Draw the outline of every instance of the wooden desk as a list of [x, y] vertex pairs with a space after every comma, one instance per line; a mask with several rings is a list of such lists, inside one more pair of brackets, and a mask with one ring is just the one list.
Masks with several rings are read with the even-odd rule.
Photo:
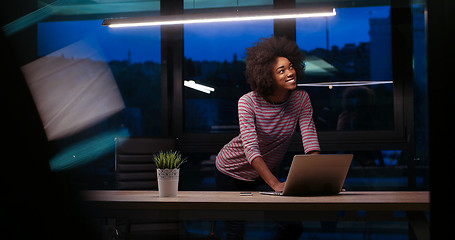
[[[429, 239], [429, 228], [424, 212], [429, 210], [430, 203], [429, 192], [405, 192], [401, 191], [395, 192], [343, 192], [337, 196], [291, 197], [261, 195], [257, 192], [253, 192], [252, 196], [240, 196], [239, 192], [211, 192], [180, 191], [176, 198], [158, 198], [158, 191], [101, 191], [83, 191], [84, 206], [91, 213], [99, 217], [134, 217], [143, 216], [166, 220], [172, 219], [185, 220], [212, 220], [221, 219], [226, 220], [230, 219], [247, 220], [333, 220], [337, 221], [348, 220], [360, 221], [401, 220], [409, 221], [411, 229], [419, 239]], [[397, 211], [406, 211], [406, 216], [403, 220], [393, 215]], [[359, 216], [358, 211], [366, 213]]]

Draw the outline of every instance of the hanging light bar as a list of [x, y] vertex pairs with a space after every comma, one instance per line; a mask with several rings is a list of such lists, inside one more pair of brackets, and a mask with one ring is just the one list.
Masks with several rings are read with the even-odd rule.
[[105, 19], [102, 24], [104, 26], [108, 26], [114, 28], [127, 27], [155, 26], [166, 25], [187, 24], [206, 23], [225, 22], [248, 21], [276, 19], [306, 18], [335, 16], [336, 12], [335, 8], [320, 8], [316, 9], [283, 9], [248, 11], [225, 12], [190, 14], [156, 16], [127, 18]]

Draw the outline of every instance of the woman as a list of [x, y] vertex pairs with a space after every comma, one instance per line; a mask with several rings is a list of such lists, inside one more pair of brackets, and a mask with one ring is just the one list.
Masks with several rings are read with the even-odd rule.
[[[312, 118], [312, 106], [308, 95], [305, 91], [297, 90], [297, 79], [303, 79], [303, 55], [295, 43], [283, 37], [272, 37], [267, 39], [262, 39], [254, 46], [246, 50], [246, 75], [248, 83], [253, 91], [244, 95], [239, 99], [238, 108], [240, 134], [223, 147], [216, 159], [216, 166], [218, 170], [216, 174], [216, 183], [218, 190], [231, 191], [262, 191], [266, 190], [283, 191], [284, 183], [279, 181], [275, 175], [286, 152], [297, 124], [300, 126], [303, 146], [306, 154], [319, 153], [320, 150], [316, 130]], [[237, 239], [241, 238], [243, 234], [243, 223], [227, 223], [227, 234]], [[280, 235], [292, 233], [291, 228], [282, 225], [279, 229], [284, 230]], [[301, 225], [294, 235], [301, 235]], [[292, 239], [292, 236], [286, 236], [286, 239]]]

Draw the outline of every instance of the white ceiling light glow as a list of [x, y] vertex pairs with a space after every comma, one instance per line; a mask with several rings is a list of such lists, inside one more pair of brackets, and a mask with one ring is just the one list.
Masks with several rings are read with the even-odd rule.
[[206, 86], [201, 84], [196, 83], [194, 80], [184, 80], [184, 86], [200, 91], [205, 93], [210, 94], [210, 93], [215, 91], [215, 89], [211, 87]]
[[203, 23], [227, 22], [246, 21], [255, 21], [259, 20], [280, 19], [305, 18], [335, 16], [336, 12], [335, 8], [327, 8], [323, 9], [319, 8], [317, 9], [278, 9], [262, 11], [243, 11], [215, 13], [190, 14], [155, 16], [145, 17], [109, 19], [105, 19], [102, 24], [104, 26], [108, 26], [113, 28], [128, 27], [161, 26], [162, 25], [190, 24]]

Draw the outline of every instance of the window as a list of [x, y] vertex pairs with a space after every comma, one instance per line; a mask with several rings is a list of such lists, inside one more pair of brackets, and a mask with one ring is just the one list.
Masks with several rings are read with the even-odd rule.
[[337, 15], [331, 18], [297, 19], [296, 23], [297, 33], [297, 42], [306, 54], [306, 78], [302, 85], [305, 90], [310, 94], [314, 110], [314, 120], [318, 131], [394, 130], [394, 123], [391, 42], [390, 6], [378, 6], [380, 7], [337, 8]]
[[[378, 6], [380, 7], [343, 8], [337, 9], [337, 16], [330, 18], [320, 18], [298, 19], [296, 23], [297, 29], [297, 45], [306, 53], [306, 80], [298, 84], [310, 94], [314, 110], [314, 118], [318, 131], [345, 131], [394, 130], [395, 125], [394, 110], [394, 94], [392, 79], [390, 6]], [[186, 133], [219, 132], [236, 132], [238, 128], [237, 111], [236, 106], [238, 98], [250, 90], [245, 81], [243, 55], [246, 47], [252, 46], [260, 37], [270, 37], [273, 33], [273, 23], [269, 21], [267, 29], [263, 23], [222, 24], [202, 25], [185, 25], [185, 57], [184, 80], [212, 87], [215, 91], [208, 93], [202, 93], [185, 87], [185, 110], [184, 128]]]
[[[261, 21], [259, 22], [225, 23], [218, 23], [191, 25], [186, 25], [184, 29], [184, 39], [185, 59], [183, 76], [185, 81], [184, 96], [184, 131], [188, 133], [226, 132], [238, 131], [238, 125], [237, 102], [240, 97], [251, 90], [246, 81], [244, 73], [245, 67], [245, 48], [250, 47], [262, 37], [270, 37], [273, 33], [273, 21]], [[205, 86], [213, 88], [213, 91], [205, 92], [192, 88], [188, 85], [189, 81]]]

